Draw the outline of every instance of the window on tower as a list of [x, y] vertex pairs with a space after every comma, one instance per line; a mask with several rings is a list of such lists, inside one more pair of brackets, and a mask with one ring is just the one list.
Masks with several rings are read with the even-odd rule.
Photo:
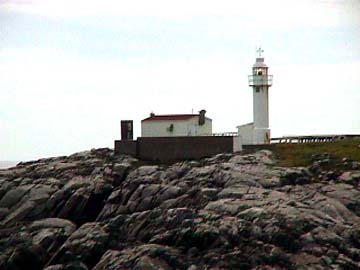
[[257, 94], [260, 90], [260, 87], [258, 85], [256, 88], [256, 89]]

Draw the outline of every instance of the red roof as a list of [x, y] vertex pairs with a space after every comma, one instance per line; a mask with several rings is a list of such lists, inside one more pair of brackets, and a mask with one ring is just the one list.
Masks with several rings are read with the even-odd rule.
[[198, 114], [176, 114], [172, 115], [153, 115], [147, 118], [142, 120], [143, 121], [158, 121], [175, 120], [187, 120], [194, 117], [198, 117], [200, 115]]

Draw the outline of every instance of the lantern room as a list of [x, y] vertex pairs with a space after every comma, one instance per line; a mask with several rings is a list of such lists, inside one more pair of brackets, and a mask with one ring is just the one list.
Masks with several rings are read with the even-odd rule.
[[252, 68], [252, 75], [249, 75], [249, 86], [266, 86], [270, 87], [272, 84], [273, 77], [272, 75], [268, 75], [268, 67], [264, 62], [264, 57], [261, 57], [261, 53], [259, 53], [259, 55], [256, 59], [256, 61]]

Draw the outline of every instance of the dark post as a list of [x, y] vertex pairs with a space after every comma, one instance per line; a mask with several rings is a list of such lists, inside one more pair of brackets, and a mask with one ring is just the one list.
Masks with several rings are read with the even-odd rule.
[[133, 120], [121, 120], [121, 140], [133, 140]]
[[199, 119], [198, 123], [200, 127], [201, 126], [205, 124], [205, 116], [206, 110], [201, 110], [199, 113]]

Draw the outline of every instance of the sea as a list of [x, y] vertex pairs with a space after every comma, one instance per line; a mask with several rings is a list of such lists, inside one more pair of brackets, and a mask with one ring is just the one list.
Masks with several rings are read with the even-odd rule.
[[5, 169], [15, 166], [20, 162], [16, 161], [0, 161], [0, 169]]

